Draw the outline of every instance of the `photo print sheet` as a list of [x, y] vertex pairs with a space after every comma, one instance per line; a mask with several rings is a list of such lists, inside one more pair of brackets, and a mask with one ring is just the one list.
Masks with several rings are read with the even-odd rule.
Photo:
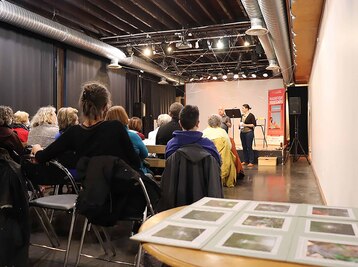
[[305, 225], [305, 233], [310, 233], [328, 235], [332, 235], [332, 237], [337, 236], [357, 238], [358, 236], [358, 230], [357, 223], [346, 221], [341, 221], [323, 220], [311, 219], [307, 219]]
[[243, 213], [240, 217], [234, 224], [235, 227], [242, 227], [254, 229], [264, 229], [284, 231], [288, 231], [292, 221], [292, 217], [288, 217], [271, 215], [254, 213], [255, 214]]
[[189, 224], [184, 223], [172, 222], [166, 220], [145, 231], [139, 233], [131, 237], [131, 239], [144, 242], [148, 242], [181, 247], [195, 248], [199, 249], [217, 232], [218, 228], [213, 226], [209, 226]]
[[230, 210], [237, 211], [241, 209], [249, 203], [249, 201], [243, 200], [230, 199], [214, 198], [204, 197], [198, 201], [190, 205], [190, 206], [197, 207], [213, 209], [217, 209]]
[[300, 237], [296, 253], [295, 261], [302, 262], [310, 264], [314, 264], [322, 266], [332, 266], [336, 267], [343, 266], [358, 266], [358, 243], [356, 242], [336, 241], [324, 239], [320, 239], [305, 237]]
[[284, 237], [280, 235], [272, 234], [259, 234], [254, 231], [247, 231], [243, 229], [234, 230], [227, 228], [224, 229], [218, 234], [206, 245], [202, 249], [202, 250], [221, 253], [262, 258], [282, 260], [285, 260], [287, 256], [288, 248], [287, 242], [283, 243]]
[[216, 226], [222, 225], [234, 216], [234, 211], [219, 210], [215, 209], [212, 210], [189, 206], [171, 216], [168, 220], [173, 220], [178, 222], [195, 223], [203, 224], [218, 225]]
[[306, 215], [310, 217], [322, 218], [322, 219], [326, 218], [333, 219], [356, 220], [357, 220], [357, 217], [356, 217], [352, 208], [333, 207], [325, 206], [308, 206], [307, 209], [307, 213]]
[[274, 214], [283, 215], [295, 215], [297, 208], [297, 204], [288, 203], [270, 202], [253, 202], [247, 207], [246, 211], [251, 212], [257, 212]]

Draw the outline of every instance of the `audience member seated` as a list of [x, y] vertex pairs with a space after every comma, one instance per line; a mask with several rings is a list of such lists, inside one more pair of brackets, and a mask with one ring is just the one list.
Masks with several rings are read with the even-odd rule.
[[14, 113], [13, 119], [13, 123], [11, 126], [13, 130], [18, 136], [21, 142], [26, 146], [28, 140], [29, 128], [30, 123], [29, 122], [29, 115], [27, 112], [21, 111], [16, 111], [18, 112]]
[[167, 144], [165, 157], [168, 158], [178, 149], [183, 146], [190, 144], [198, 144], [210, 153], [217, 161], [220, 165], [221, 161], [220, 156], [213, 142], [206, 138], [201, 137], [203, 136], [202, 132], [198, 131], [199, 121], [199, 111], [197, 106], [186, 105], [181, 111], [179, 117], [179, 125], [185, 130], [178, 130], [174, 131], [172, 139]]
[[122, 106], [112, 106], [108, 111], [106, 115], [106, 120], [117, 120], [121, 122], [126, 127], [128, 134], [133, 146], [135, 151], [138, 155], [141, 160], [141, 169], [143, 173], [147, 173], [149, 172], [147, 168], [146, 168], [144, 164], [144, 160], [148, 155], [148, 151], [145, 145], [141, 139], [138, 135], [136, 131], [130, 130], [129, 130], [127, 125], [129, 121], [128, 116], [125, 110]]
[[167, 114], [160, 114], [157, 119], [157, 128], [152, 131], [148, 133], [148, 139], [145, 141], [147, 142], [146, 145], [156, 145], [156, 139], [157, 133], [160, 127], [166, 124], [171, 121], [171, 117]]
[[202, 133], [197, 131], [199, 122], [199, 109], [195, 106], [186, 105], [182, 110], [179, 117], [179, 124], [183, 127], [184, 131], [176, 131], [173, 133], [174, 137], [168, 142], [166, 155], [167, 159], [166, 166], [163, 173], [161, 183], [162, 197], [158, 205], [158, 210], [160, 211], [183, 205], [188, 205], [206, 196], [211, 197], [223, 197], [222, 184], [220, 176], [220, 157], [213, 143], [208, 139], [202, 137]]
[[0, 147], [6, 149], [10, 155], [15, 161], [19, 162], [20, 158], [18, 157], [24, 154], [24, 148], [18, 136], [10, 127], [12, 120], [13, 116], [13, 112], [11, 108], [7, 106], [0, 106]]
[[129, 121], [128, 124], [128, 128], [133, 131], [135, 131], [137, 135], [142, 139], [140, 140], [144, 140], [145, 138], [144, 134], [142, 132], [142, 120], [140, 118], [136, 117], [132, 117]]
[[235, 157], [235, 164], [237, 176], [237, 180], [239, 179], [243, 179], [245, 175], [244, 172], [242, 165], [241, 160], [236, 149], [236, 146], [233, 138], [230, 137], [231, 146], [231, 150]]
[[46, 147], [54, 141], [56, 135], [59, 131], [57, 121], [57, 117], [55, 111], [57, 110], [51, 106], [41, 107], [34, 116], [31, 121], [31, 126], [28, 138], [28, 144], [31, 145], [38, 144], [42, 147]]
[[224, 186], [230, 187], [234, 187], [236, 183], [236, 177], [237, 175], [235, 163], [235, 157], [231, 150], [232, 145], [228, 135], [225, 130], [221, 128], [221, 119], [218, 115], [214, 114], [209, 117], [208, 122], [209, 126], [203, 131], [203, 135], [211, 140], [215, 145], [220, 155], [222, 160], [221, 171], [221, 176]]
[[32, 152], [38, 162], [45, 162], [50, 160], [67, 151], [75, 151], [78, 158], [85, 157], [89, 157], [105, 155], [119, 157], [136, 170], [140, 169], [140, 162], [139, 158], [135, 152], [125, 127], [118, 121], [104, 121], [105, 114], [109, 108], [111, 103], [110, 94], [105, 86], [97, 82], [90, 82], [83, 85], [79, 101], [83, 116], [83, 123], [79, 125], [74, 125], [67, 130], [52, 143], [44, 149], [39, 144], [33, 145]]
[[173, 132], [177, 130], [182, 130], [182, 129], [179, 123], [179, 114], [183, 107], [183, 106], [180, 102], [176, 102], [172, 104], [171, 105], [169, 109], [169, 114], [172, 118], [171, 121], [159, 128], [159, 129], [156, 136], [156, 145], [167, 145], [168, 141], [173, 137]]
[[[71, 126], [79, 124], [78, 114], [78, 110], [74, 108], [70, 107], [63, 107], [58, 110], [57, 118], [58, 120], [59, 132], [56, 134], [55, 139], [57, 139]], [[75, 179], [77, 178], [76, 166], [78, 159], [76, 155], [75, 151], [67, 151], [57, 157], [58, 161], [67, 168]]]

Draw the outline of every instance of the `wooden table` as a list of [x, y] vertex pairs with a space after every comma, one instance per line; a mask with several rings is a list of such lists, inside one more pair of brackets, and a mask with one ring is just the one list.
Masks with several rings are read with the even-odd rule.
[[[207, 267], [211, 266], [220, 267], [229, 266], [252, 267], [296, 267], [309, 266], [302, 264], [278, 261], [253, 258], [248, 257], [224, 254], [203, 251], [194, 249], [169, 246], [151, 243], [143, 243], [144, 249], [150, 254], [159, 260], [171, 266], [185, 267], [188, 266], [198, 266]], [[181, 210], [184, 207], [179, 207], [159, 213], [147, 220], [140, 228], [139, 232], [143, 231], [157, 224], [167, 217]]]

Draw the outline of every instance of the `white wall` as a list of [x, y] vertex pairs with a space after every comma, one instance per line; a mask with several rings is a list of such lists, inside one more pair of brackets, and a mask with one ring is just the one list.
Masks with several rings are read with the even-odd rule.
[[[200, 130], [207, 128], [207, 118], [213, 114], [217, 114], [219, 106], [222, 106], [226, 109], [237, 108], [241, 109], [242, 105], [246, 103], [250, 105], [252, 108], [251, 112], [257, 117], [263, 117], [267, 119], [268, 107], [267, 98], [268, 100], [268, 90], [283, 88], [283, 83], [282, 79], [269, 79], [265, 80], [240, 80], [236, 81], [196, 83], [190, 83], [186, 84], [186, 104], [194, 105], [198, 106], [200, 113]], [[239, 120], [235, 118], [235, 143], [241, 145], [239, 134], [238, 127]], [[260, 132], [258, 127], [255, 131], [256, 138], [260, 138]], [[232, 137], [232, 129], [230, 129], [229, 133]]]
[[315, 59], [309, 84], [309, 92], [311, 116], [310, 120], [311, 128], [310, 133], [312, 157], [312, 165], [319, 180], [328, 205], [347, 206], [353, 206], [358, 207], [358, 117], [357, 113], [358, 103], [358, 71], [357, 67], [358, 57], [358, 1], [352, 0], [327, 0], [321, 24], [318, 44], [316, 50]]

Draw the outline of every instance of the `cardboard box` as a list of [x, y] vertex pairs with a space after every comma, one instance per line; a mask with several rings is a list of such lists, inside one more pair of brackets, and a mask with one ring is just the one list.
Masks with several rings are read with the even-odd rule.
[[258, 160], [258, 165], [261, 166], [276, 166], [277, 164], [277, 157], [259, 157]]

